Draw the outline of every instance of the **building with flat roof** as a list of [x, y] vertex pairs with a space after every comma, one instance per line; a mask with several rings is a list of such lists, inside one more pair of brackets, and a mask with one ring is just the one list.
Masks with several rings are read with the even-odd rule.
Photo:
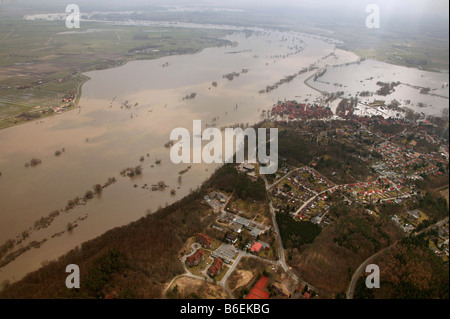
[[231, 233], [228, 233], [226, 236], [225, 240], [231, 244], [235, 244], [238, 238], [235, 234]]
[[407, 214], [412, 217], [416, 219], [419, 219], [420, 217], [420, 211], [418, 210], [411, 210], [413, 211], [408, 211]]
[[237, 233], [241, 233], [243, 226], [242, 224], [238, 223], [235, 222], [231, 227], [232, 230]]
[[254, 228], [251, 232], [250, 234], [254, 237], [256, 238], [256, 237], [260, 235], [261, 231], [257, 228]]
[[247, 219], [243, 217], [239, 216], [237, 216], [235, 220], [235, 223], [241, 224], [244, 227], [248, 227], [250, 223], [250, 220]]

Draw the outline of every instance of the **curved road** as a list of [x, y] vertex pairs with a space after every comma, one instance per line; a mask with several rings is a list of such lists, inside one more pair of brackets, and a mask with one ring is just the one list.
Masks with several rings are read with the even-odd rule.
[[[273, 230], [276, 236], [277, 246], [279, 254], [279, 258], [277, 262], [283, 269], [287, 274], [297, 282], [304, 284], [302, 285], [307, 285], [318, 293], [319, 289], [308, 283], [300, 279], [292, 270], [287, 264], [285, 259], [284, 248], [282, 242], [282, 240], [277, 221], [276, 220], [276, 216], [275, 211], [273, 207], [272, 202], [269, 197], [269, 206], [273, 224]], [[262, 177], [266, 185], [266, 189], [270, 189], [274, 184], [268, 186], [268, 182], [263, 175]]]
[[398, 241], [395, 242], [395, 243], [387, 247], [373, 255], [368, 258], [364, 261], [360, 265], [356, 270], [353, 275], [346, 295], [348, 300], [349, 299], [353, 299], [353, 297], [357, 282], [361, 275], [363, 271], [370, 262], [383, 253], [396, 245]]
[[[358, 280], [362, 272], [369, 263], [374, 259], [386, 251], [395, 246], [398, 242], [397, 240], [395, 243], [389, 246], [375, 254], [366, 259], [356, 270], [353, 275], [346, 295], [347, 295], [347, 299], [353, 299], [354, 293], [356, 286]], [[413, 236], [417, 236], [425, 232], [426, 232], [434, 227], [443, 225], [449, 221], [449, 217], [446, 217], [446, 218], [422, 230], [417, 233], [413, 234]]]

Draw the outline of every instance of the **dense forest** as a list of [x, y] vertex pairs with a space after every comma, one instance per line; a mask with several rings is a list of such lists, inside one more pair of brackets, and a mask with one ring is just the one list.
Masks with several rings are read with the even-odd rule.
[[414, 237], [409, 237], [405, 238], [385, 255], [380, 257], [375, 261], [380, 267], [380, 289], [368, 289], [365, 285], [365, 278], [363, 277], [359, 280], [355, 292], [355, 298], [364, 299], [380, 298], [385, 299], [432, 299], [436, 298], [449, 299], [449, 276], [448, 267], [443, 263], [441, 258], [435, 255], [428, 247], [428, 241], [424, 240], [424, 235]]
[[284, 248], [296, 248], [300, 249], [302, 245], [313, 242], [316, 236], [320, 235], [321, 228], [317, 225], [309, 221], [295, 221], [289, 214], [281, 213], [277, 213], [276, 218], [279, 228], [283, 243]]
[[[352, 252], [365, 255], [365, 251], [378, 251], [382, 247], [386, 247], [393, 243], [392, 235], [389, 234], [384, 230], [386, 225], [384, 220], [377, 220], [367, 213], [362, 209], [354, 209], [350, 208], [342, 217], [337, 220], [335, 227], [335, 236], [332, 240], [339, 246], [344, 247]], [[330, 210], [331, 214], [334, 210]]]
[[322, 295], [326, 294], [331, 298], [342, 294], [347, 288], [353, 273], [362, 261], [391, 244], [402, 237], [401, 231], [389, 220], [367, 214], [364, 208], [355, 206], [349, 206], [345, 204], [337, 204], [332, 206], [329, 213], [333, 216], [334, 222], [329, 226], [325, 227], [312, 243], [303, 246], [301, 250], [295, 249], [287, 249], [288, 263], [304, 278], [308, 278], [308, 282], [322, 290]]
[[235, 186], [235, 192], [238, 198], [245, 200], [265, 200], [267, 196], [264, 180], [260, 176], [256, 181], [252, 181], [245, 173], [239, 173]]
[[[183, 267], [178, 258], [178, 252], [183, 246], [186, 240], [197, 232], [203, 231], [214, 219], [209, 206], [201, 202], [208, 188], [217, 185], [225, 186], [233, 190], [236, 185], [237, 177], [236, 170], [230, 165], [225, 165], [214, 173], [208, 181], [200, 188], [181, 200], [153, 214], [149, 214], [135, 222], [113, 229], [94, 239], [86, 242], [66, 254], [57, 260], [30, 274], [20, 281], [10, 285], [0, 292], [0, 298], [103, 298], [107, 296], [112, 296], [122, 298], [161, 298], [161, 290], [165, 283], [177, 275], [183, 273]], [[68, 290], [65, 285], [67, 274], [64, 268], [69, 264], [77, 264], [80, 268], [81, 289]]]
[[[178, 258], [178, 252], [190, 236], [203, 230], [214, 221], [216, 216], [212, 214], [209, 205], [202, 203], [203, 197], [212, 188], [234, 192], [240, 197], [247, 199], [266, 199], [264, 182], [260, 179], [254, 181], [244, 174], [238, 174], [235, 166], [227, 164], [217, 170], [202, 186], [183, 199], [153, 214], [148, 214], [137, 221], [124, 226], [113, 229], [98, 237], [85, 243], [37, 271], [31, 273], [19, 282], [9, 285], [0, 292], [0, 298], [103, 298], [107, 297], [126, 298], [159, 298], [165, 283], [175, 276], [185, 272]], [[67, 274], [64, 267], [73, 263], [80, 267], [80, 276], [81, 288], [69, 290], [65, 285]]]
[[234, 191], [237, 197], [244, 200], [255, 200], [259, 201], [267, 199], [264, 180], [259, 176], [256, 181], [247, 176], [245, 173], [238, 172], [235, 166], [231, 164], [227, 164], [215, 173], [214, 178], [212, 178], [204, 184], [205, 187], [212, 188], [231, 193]]
[[[199, 193], [195, 192], [187, 198], [156, 213], [142, 218], [128, 225], [110, 230], [101, 236], [82, 244], [80, 248], [71, 251], [62, 257], [37, 271], [28, 275], [23, 279], [0, 292], [0, 298], [103, 298], [111, 294], [126, 298], [156, 298], [160, 297], [162, 285], [173, 277], [183, 272], [183, 268], [177, 257], [177, 251], [181, 248], [188, 237], [204, 228], [208, 222], [209, 209], [198, 200]], [[68, 290], [65, 286], [66, 275], [65, 268], [68, 264], [77, 264], [80, 268], [81, 289]]]
[[418, 208], [425, 212], [430, 218], [432, 223], [436, 222], [448, 216], [449, 215], [448, 206], [446, 199], [440, 196], [434, 196], [428, 192], [419, 200], [419, 202], [411, 208]]

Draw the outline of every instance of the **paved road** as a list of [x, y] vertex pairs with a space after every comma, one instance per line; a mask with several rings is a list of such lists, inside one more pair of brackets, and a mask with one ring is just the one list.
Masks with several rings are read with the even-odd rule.
[[346, 296], [347, 296], [347, 299], [353, 299], [355, 289], [359, 278], [363, 271], [370, 262], [383, 253], [388, 250], [395, 246], [397, 244], [397, 240], [395, 243], [387, 247], [373, 255], [368, 258], [364, 261], [360, 265], [356, 270], [353, 275], [348, 288]]
[[[356, 286], [358, 280], [362, 272], [369, 263], [374, 259], [383, 253], [395, 246], [398, 242], [397, 240], [395, 243], [382, 250], [366, 259], [356, 270], [353, 275], [347, 291], [347, 299], [353, 299], [354, 293]], [[413, 236], [417, 236], [432, 229], [432, 228], [441, 226], [449, 221], [449, 217], [446, 218], [422, 230], [417, 233], [413, 234]]]
[[227, 284], [226, 284], [229, 277], [233, 272], [238, 264], [239, 264], [240, 260], [243, 256], [246, 253], [240, 252], [234, 261], [232, 266], [230, 267], [228, 271], [222, 279], [218, 284], [224, 288], [227, 291], [230, 296], [230, 298], [234, 298], [234, 296], [232, 292], [228, 287]]
[[[193, 275], [188, 269], [185, 264], [186, 258], [191, 254], [182, 256], [180, 260], [182, 264], [185, 272], [184, 273], [173, 278], [167, 286], [163, 291], [164, 296], [167, 290], [177, 278], [183, 277], [183, 276], [201, 280], [203, 281], [205, 280], [209, 283], [213, 284], [217, 284], [225, 289], [231, 299], [234, 299], [234, 296], [229, 288], [225, 284], [226, 280], [234, 269], [239, 261], [240, 257], [239, 254], [232, 266], [224, 277], [220, 282], [215, 283], [213, 279], [212, 279], [207, 275], [207, 271], [208, 267], [207, 267], [201, 272], [205, 277], [201, 276]], [[193, 243], [191, 246], [193, 253], [199, 248], [201, 248], [201, 245], [197, 243]]]
[[266, 181], [264, 177], [264, 179], [266, 183], [266, 190], [270, 190], [271, 188], [279, 183], [283, 180], [288, 176], [294, 172], [299, 170], [303, 168], [301, 167], [297, 168], [296, 168], [292, 170], [286, 174], [282, 177], [280, 178], [272, 184], [271, 185], [267, 185], [267, 181]]
[[318, 196], [324, 193], [329, 190], [325, 190], [327, 191], [323, 191], [323, 192], [318, 194], [319, 193], [313, 192], [314, 193], [317, 195], [315, 195], [309, 199], [302, 205], [301, 206], [294, 214], [294, 216], [296, 216], [300, 213], [303, 208], [307, 206], [310, 202], [317, 198], [317, 196]]
[[449, 221], [449, 217], [446, 217], [446, 218], [426, 228], [414, 234], [414, 236], [418, 236], [419, 235], [430, 230], [435, 227], [439, 227], [443, 225]]
[[[269, 198], [269, 206], [273, 224], [273, 230], [276, 236], [277, 240], [277, 246], [279, 254], [279, 258], [277, 262], [289, 276], [299, 283], [306, 285], [311, 288], [317, 292], [321, 291], [309, 283], [308, 283], [300, 279], [292, 270], [287, 264], [285, 258], [284, 250], [282, 242], [281, 236], [276, 218], [275, 210], [274, 209], [271, 201]], [[263, 177], [263, 178], [267, 186], [267, 180]]]
[[286, 264], [285, 260], [284, 249], [282, 243], [281, 235], [279, 229], [278, 224], [276, 220], [276, 216], [275, 211], [272, 204], [272, 201], [269, 201], [269, 206], [272, 219], [273, 227], [273, 231], [277, 238], [277, 245], [280, 265], [282, 266], [285, 271], [288, 271], [288, 267]]

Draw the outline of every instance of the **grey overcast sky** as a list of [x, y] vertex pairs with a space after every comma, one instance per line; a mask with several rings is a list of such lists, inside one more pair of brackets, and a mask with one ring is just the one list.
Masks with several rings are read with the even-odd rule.
[[446, 13], [448, 16], [449, 4], [447, 0], [43, 0], [39, 1], [33, 0], [0, 0], [5, 3], [30, 4], [49, 3], [65, 5], [71, 3], [86, 3], [108, 5], [114, 6], [153, 5], [202, 5], [225, 6], [248, 7], [257, 6], [255, 7], [265, 6], [288, 7], [305, 7], [321, 9], [326, 8], [337, 8], [344, 9], [364, 6], [371, 3], [377, 4], [384, 8], [397, 11], [412, 11], [433, 12]]
[[97, 6], [105, 10], [123, 9], [158, 5], [159, 6], [170, 5], [209, 6], [236, 7], [250, 10], [268, 7], [287, 8], [301, 10], [301, 8], [312, 9], [318, 13], [334, 11], [338, 16], [340, 12], [347, 14], [353, 12], [364, 12], [365, 7], [369, 4], [373, 3], [379, 5], [380, 9], [380, 13], [389, 16], [395, 16], [410, 17], [410, 19], [437, 16], [448, 20], [449, 12], [449, 4], [448, 0], [0, 0], [3, 4], [4, 9], [9, 6], [20, 7], [32, 7], [36, 8], [49, 6], [53, 8], [64, 7], [70, 3], [92, 7]]

